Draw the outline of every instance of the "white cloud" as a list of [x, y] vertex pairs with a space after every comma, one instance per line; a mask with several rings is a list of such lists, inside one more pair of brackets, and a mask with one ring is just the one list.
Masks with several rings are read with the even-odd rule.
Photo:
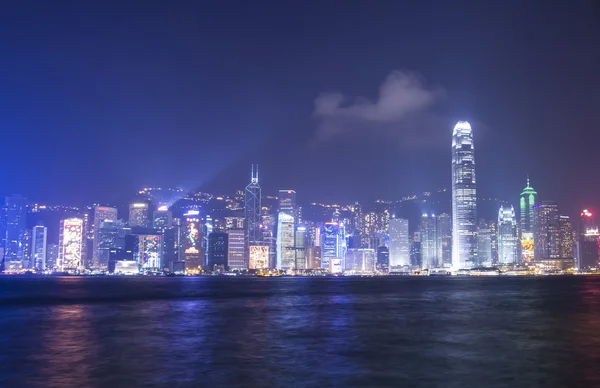
[[313, 114], [320, 122], [319, 135], [320, 139], [326, 139], [337, 133], [343, 133], [368, 128], [387, 127], [404, 121], [415, 114], [421, 112], [445, 95], [445, 91], [438, 87], [428, 88], [423, 77], [411, 72], [393, 71], [380, 86], [378, 100], [372, 101], [364, 97], [349, 98], [341, 93], [322, 93], [315, 101], [315, 108]]

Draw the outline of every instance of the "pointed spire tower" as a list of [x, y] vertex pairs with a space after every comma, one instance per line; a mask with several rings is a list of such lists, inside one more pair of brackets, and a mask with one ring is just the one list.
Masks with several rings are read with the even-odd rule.
[[248, 267], [249, 259], [249, 246], [256, 245], [261, 245], [262, 240], [261, 223], [261, 188], [258, 179], [258, 165], [252, 165], [251, 170], [251, 178], [250, 182], [245, 189], [245, 221], [246, 225], [245, 242], [245, 255], [246, 267]]
[[520, 221], [519, 219], [520, 231], [521, 257], [522, 261], [529, 261], [534, 257], [534, 207], [538, 202], [537, 193], [530, 185], [530, 180], [527, 174], [527, 185], [520, 194]]
[[533, 208], [537, 201], [537, 193], [530, 185], [530, 180], [527, 174], [527, 186], [523, 190], [520, 195], [520, 219], [521, 233], [533, 233], [533, 216], [534, 218]]

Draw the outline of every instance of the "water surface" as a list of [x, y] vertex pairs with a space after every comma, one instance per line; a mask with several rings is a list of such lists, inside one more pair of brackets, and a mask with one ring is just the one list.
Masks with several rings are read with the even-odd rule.
[[422, 387], [600, 387], [600, 277], [476, 278], [405, 278], [389, 277], [367, 278], [158, 278], [0, 277], [0, 387], [196, 387]]

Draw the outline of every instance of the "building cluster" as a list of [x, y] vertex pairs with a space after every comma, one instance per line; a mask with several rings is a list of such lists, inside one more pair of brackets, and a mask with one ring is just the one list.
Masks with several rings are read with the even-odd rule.
[[[396, 202], [377, 201], [373, 206], [311, 204], [305, 207], [298, 206], [295, 189], [281, 189], [276, 196], [262, 196], [257, 167], [252, 166], [249, 185], [232, 196], [217, 196], [199, 192], [188, 194], [179, 189], [144, 188], [127, 207], [126, 217], [120, 217], [120, 211], [114, 206], [93, 205], [83, 209], [32, 204], [19, 195], [8, 196], [0, 214], [0, 255], [3, 271], [8, 273], [31, 272], [151, 274], [252, 273], [267, 275], [282, 274], [337, 274], [360, 275], [389, 274], [444, 274], [465, 272], [478, 273], [521, 270], [556, 271], [576, 270], [585, 272], [598, 270], [599, 232], [592, 213], [584, 209], [575, 228], [571, 218], [561, 213], [554, 201], [539, 201], [537, 192], [528, 183], [520, 195], [519, 210], [503, 202], [497, 210], [497, 219], [478, 219], [473, 132], [469, 123], [460, 121], [454, 128], [452, 139], [451, 197], [445, 203], [446, 190], [403, 198]], [[415, 215], [407, 211], [411, 204], [419, 212]], [[432, 211], [436, 202], [438, 211]]]

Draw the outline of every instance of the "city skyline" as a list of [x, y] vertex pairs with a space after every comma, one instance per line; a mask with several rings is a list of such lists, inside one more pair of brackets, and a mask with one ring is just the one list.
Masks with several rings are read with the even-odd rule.
[[[129, 194], [144, 186], [182, 186], [186, 190], [233, 193], [247, 177], [247, 166], [257, 162], [261, 167], [265, 193], [289, 186], [319, 202], [349, 202], [388, 198], [449, 186], [446, 166], [448, 129], [459, 120], [468, 120], [477, 130], [479, 194], [509, 199], [522, 188], [523, 176], [530, 175], [537, 190], [575, 216], [582, 207], [600, 208], [600, 184], [589, 178], [581, 191], [578, 176], [593, 176], [597, 163], [598, 98], [594, 64], [599, 61], [597, 28], [588, 4], [569, 8], [563, 4], [511, 0], [499, 3], [476, 3], [460, 9], [443, 2], [435, 6], [389, 2], [375, 7], [367, 3], [344, 4], [344, 12], [335, 12], [335, 7], [301, 4], [290, 14], [281, 3], [269, 8], [241, 6], [245, 12], [233, 12], [224, 5], [206, 8], [196, 4], [173, 5], [167, 18], [156, 3], [145, 6], [128, 2], [116, 14], [109, 3], [58, 4], [49, 12], [43, 7], [16, 6], [6, 10], [0, 32], [11, 37], [1, 59], [5, 72], [0, 76], [4, 89], [0, 125], [6, 133], [6, 151], [0, 155], [0, 197], [17, 193], [36, 201], [76, 204], [127, 202]], [[287, 51], [272, 43], [280, 34], [277, 25], [286, 25]], [[88, 23], [78, 23], [74, 14], [103, 16]], [[362, 29], [351, 28], [347, 20], [361, 20]], [[336, 174], [314, 174], [325, 166]], [[456, 16], [470, 21], [456, 28]], [[279, 163], [291, 154], [295, 163]], [[537, 25], [548, 30], [541, 37]]]

